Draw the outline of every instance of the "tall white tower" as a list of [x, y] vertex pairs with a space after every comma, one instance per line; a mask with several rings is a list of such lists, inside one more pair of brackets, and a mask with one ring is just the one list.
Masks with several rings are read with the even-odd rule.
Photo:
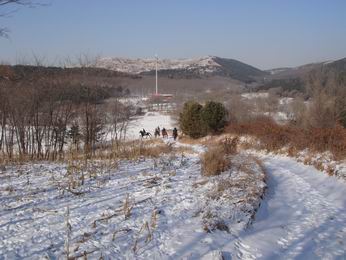
[[157, 54], [155, 55], [156, 61], [156, 95], [158, 95], [158, 70], [157, 72], [158, 66], [158, 55]]

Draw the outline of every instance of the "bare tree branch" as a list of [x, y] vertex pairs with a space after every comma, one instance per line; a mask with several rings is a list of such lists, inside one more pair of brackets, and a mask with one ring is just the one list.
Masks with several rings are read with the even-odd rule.
[[[28, 0], [0, 0], [0, 8], [1, 8], [7, 5], [9, 6], [12, 5], [17, 5], [29, 7], [41, 6], [45, 5], [45, 4], [34, 1]], [[7, 28], [3, 27], [0, 26], [0, 37], [7, 38], [10, 36], [8, 35], [9, 31]], [[0, 12], [0, 17], [6, 17], [13, 13], [14, 13], [18, 10], [16, 9], [13, 10]]]
[[33, 4], [32, 1], [24, 0], [0, 0], [0, 6], [6, 5], [8, 4], [12, 4], [27, 5], [31, 5]]
[[6, 28], [0, 28], [0, 37], [7, 38], [9, 37], [8, 32], [9, 34], [9, 30]]

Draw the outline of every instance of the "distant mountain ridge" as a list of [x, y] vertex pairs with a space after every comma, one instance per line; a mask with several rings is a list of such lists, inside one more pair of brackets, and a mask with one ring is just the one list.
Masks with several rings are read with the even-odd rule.
[[[291, 68], [278, 68], [264, 71], [239, 61], [213, 56], [205, 56], [200, 58], [171, 60], [167, 59], [159, 60], [159, 83], [161, 91], [170, 93], [179, 92], [201, 93], [205, 91], [227, 89], [253, 91], [265, 91], [269, 89], [282, 89], [285, 93], [298, 92], [306, 92], [309, 78], [314, 77], [323, 84], [329, 79], [334, 79], [334, 88], [346, 88], [346, 58], [332, 61], [313, 63]], [[155, 69], [156, 63], [155, 59], [102, 58], [94, 62], [80, 66], [75, 65], [68, 67], [52, 67], [21, 65], [0, 65], [0, 80], [10, 80], [14, 81], [21, 80], [34, 80], [41, 77], [55, 79], [60, 79], [68, 77], [72, 78], [76, 81], [81, 80], [90, 82], [101, 81], [104, 85], [121, 86], [137, 93], [151, 92], [155, 83]], [[327, 84], [326, 88], [332, 88], [331, 84]]]
[[265, 71], [269, 73], [269, 78], [277, 79], [280, 78], [299, 78], [304, 77], [310, 73], [316, 71], [328, 71], [333, 70], [338, 73], [342, 72], [346, 72], [346, 58], [342, 58], [342, 59], [326, 61], [322, 62], [311, 63], [295, 67], [276, 68], [269, 70]]
[[263, 83], [258, 86], [256, 90], [261, 90], [276, 89], [280, 88], [287, 93], [297, 91], [303, 93], [311, 92], [311, 87], [313, 84], [323, 86], [327, 90], [331, 92], [335, 92], [339, 89], [346, 89], [346, 58], [337, 60], [313, 63], [291, 68], [280, 68], [268, 70], [269, 75], [263, 78]]
[[[269, 73], [244, 63], [233, 59], [227, 59], [214, 56], [204, 56], [204, 57], [185, 59], [158, 59], [158, 69], [161, 75], [178, 78], [181, 77], [189, 78], [214, 75], [219, 76], [228, 77], [245, 82], [255, 81], [259, 77], [263, 77]], [[99, 58], [96, 63], [96, 67], [125, 73], [151, 75], [154, 73], [156, 66], [156, 61], [154, 58], [150, 59], [138, 59], [116, 58]]]

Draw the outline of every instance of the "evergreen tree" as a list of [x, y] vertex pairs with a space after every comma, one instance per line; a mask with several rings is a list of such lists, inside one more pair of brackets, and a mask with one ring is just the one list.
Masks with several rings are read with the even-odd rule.
[[199, 103], [192, 101], [190, 101], [186, 103], [185, 102], [182, 113], [181, 112], [179, 121], [182, 132], [188, 135], [193, 138], [197, 138], [205, 136], [207, 133], [205, 124], [201, 117], [201, 113], [203, 108]]
[[209, 101], [208, 101], [203, 108], [201, 112], [201, 117], [210, 132], [215, 133], [216, 133], [222, 130], [226, 124], [227, 115], [228, 113], [226, 109], [223, 104], [219, 102]]

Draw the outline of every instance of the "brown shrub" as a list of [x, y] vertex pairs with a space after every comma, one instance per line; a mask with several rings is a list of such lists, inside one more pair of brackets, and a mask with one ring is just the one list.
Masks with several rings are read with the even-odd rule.
[[326, 170], [329, 176], [331, 176], [335, 175], [335, 168], [334, 167], [329, 165], [327, 168], [327, 170]]
[[232, 124], [227, 127], [226, 131], [230, 133], [241, 135], [245, 134], [255, 136], [260, 140], [261, 148], [271, 151], [276, 151], [284, 147], [288, 147], [290, 153], [291, 153], [308, 148], [315, 152], [321, 152], [330, 151], [336, 159], [342, 159], [346, 157], [346, 129], [339, 125], [337, 125], [333, 128], [309, 128], [305, 129], [290, 125], [279, 125], [270, 118], [265, 117], [261, 117], [249, 123], [241, 124]]
[[230, 162], [229, 158], [227, 158], [224, 148], [221, 146], [212, 146], [214, 147], [209, 147], [208, 151], [204, 153], [201, 159], [202, 169], [202, 175], [207, 176], [213, 176], [218, 175], [229, 168], [230, 164]]
[[226, 138], [222, 140], [220, 144], [221, 144], [226, 155], [232, 155], [236, 153], [237, 153], [237, 147], [239, 142], [239, 138], [237, 137], [226, 137]]
[[324, 129], [322, 128], [314, 128], [310, 130], [310, 133], [308, 133], [310, 148], [316, 151], [328, 151], [332, 152], [335, 157], [340, 158], [344, 158], [346, 155], [346, 129], [339, 125], [335, 126], [337, 127]]

